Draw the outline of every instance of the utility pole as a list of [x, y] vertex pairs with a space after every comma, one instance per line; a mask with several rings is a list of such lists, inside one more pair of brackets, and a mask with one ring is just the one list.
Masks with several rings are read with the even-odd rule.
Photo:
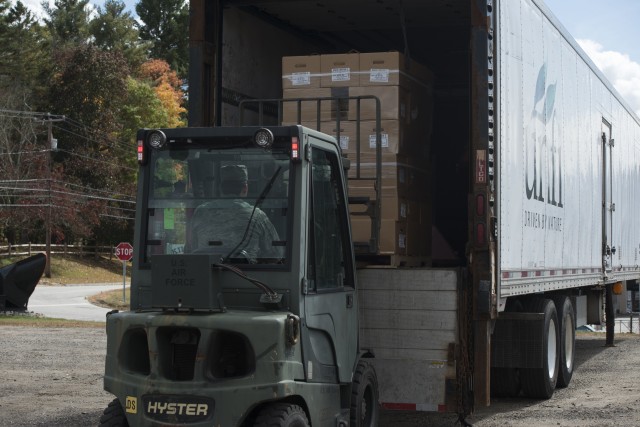
[[52, 122], [60, 122], [65, 120], [65, 116], [53, 116], [48, 113], [42, 122], [47, 124], [47, 141], [49, 149], [48, 154], [48, 203], [46, 219], [46, 261], [44, 274], [46, 278], [51, 278], [51, 245], [52, 223], [52, 165], [53, 161], [52, 156], [53, 151], [57, 150], [57, 139], [54, 139], [52, 133]]

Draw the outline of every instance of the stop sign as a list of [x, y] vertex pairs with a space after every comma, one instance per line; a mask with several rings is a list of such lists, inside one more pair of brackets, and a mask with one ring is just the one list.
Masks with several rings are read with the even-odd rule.
[[128, 261], [132, 259], [133, 255], [133, 248], [131, 244], [127, 242], [122, 242], [117, 245], [115, 249], [115, 253], [116, 257], [122, 261]]

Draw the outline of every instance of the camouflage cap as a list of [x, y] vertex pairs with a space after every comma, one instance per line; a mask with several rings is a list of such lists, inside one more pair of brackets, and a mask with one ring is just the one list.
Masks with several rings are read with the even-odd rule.
[[248, 182], [248, 174], [246, 168], [246, 166], [242, 165], [229, 165], [221, 168], [221, 181], [235, 181]]

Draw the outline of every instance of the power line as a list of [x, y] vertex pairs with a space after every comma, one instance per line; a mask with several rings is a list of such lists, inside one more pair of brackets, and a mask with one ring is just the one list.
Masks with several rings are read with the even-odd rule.
[[[89, 189], [93, 191], [125, 196], [133, 199], [136, 197], [129, 194], [120, 193], [108, 190], [96, 189], [96, 188], [74, 183], [53, 179], [52, 182], [57, 183], [61, 183], [65, 185]], [[39, 179], [23, 179], [17, 180], [13, 179], [9, 180], [0, 180], [0, 185], [6, 183], [17, 183], [46, 182], [50, 181], [47, 179]]]
[[[71, 151], [58, 149], [57, 151], [67, 153], [71, 155], [90, 160], [96, 162], [101, 163], [108, 164], [112, 165], [114, 163], [108, 161], [96, 159], [89, 156], [82, 155]], [[137, 168], [134, 168], [123, 165], [120, 165], [121, 168], [133, 171], [137, 171]]]

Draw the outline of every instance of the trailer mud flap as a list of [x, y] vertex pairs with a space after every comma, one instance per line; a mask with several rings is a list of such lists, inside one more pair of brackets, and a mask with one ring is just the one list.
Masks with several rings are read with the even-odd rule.
[[[546, 354], [543, 349], [544, 313], [503, 313], [496, 322], [492, 338], [491, 366], [501, 368], [539, 368], [543, 366], [543, 361]], [[534, 325], [537, 321], [540, 325]]]

